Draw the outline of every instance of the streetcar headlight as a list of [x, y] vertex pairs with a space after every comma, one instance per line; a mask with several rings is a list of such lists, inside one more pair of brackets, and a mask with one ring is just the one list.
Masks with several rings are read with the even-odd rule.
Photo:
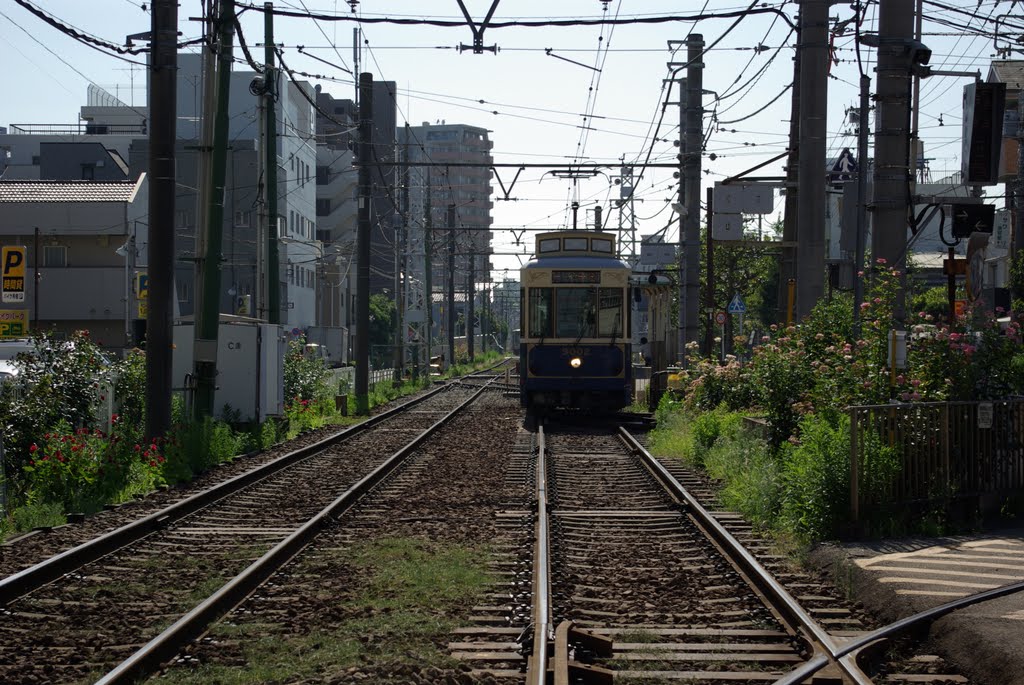
[[582, 359], [578, 356], [572, 358], [569, 363], [572, 368], [577, 369], [582, 365]]

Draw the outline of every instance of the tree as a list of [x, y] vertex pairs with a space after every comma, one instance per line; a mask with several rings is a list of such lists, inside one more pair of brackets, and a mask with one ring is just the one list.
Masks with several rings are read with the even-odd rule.
[[[715, 242], [714, 247], [714, 301], [712, 306], [715, 311], [725, 311], [734, 295], [739, 294], [747, 306], [744, 322], [745, 331], [755, 328], [764, 328], [774, 320], [777, 306], [778, 258], [768, 247], [744, 242]], [[706, 250], [707, 231], [702, 232], [701, 267], [701, 284], [702, 310], [707, 277]], [[731, 351], [734, 321], [731, 315], [727, 320], [725, 328], [726, 349]], [[781, 233], [781, 221], [775, 221], [767, 230], [768, 237]], [[705, 331], [709, 320], [706, 315], [701, 317], [701, 326]], [[754, 238], [747, 229], [744, 236], [749, 239]]]
[[393, 358], [394, 333], [397, 323], [397, 308], [394, 301], [384, 294], [375, 294], [370, 296], [370, 312], [369, 339], [371, 354], [371, 365], [375, 368], [381, 368], [390, 363]]

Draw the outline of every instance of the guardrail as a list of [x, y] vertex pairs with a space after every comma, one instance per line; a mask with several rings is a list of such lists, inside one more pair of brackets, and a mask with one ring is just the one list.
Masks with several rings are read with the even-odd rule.
[[848, 409], [851, 421], [850, 464], [850, 501], [851, 519], [855, 526], [861, 522], [866, 511], [879, 509], [896, 513], [918, 507], [967, 498], [1001, 497], [1024, 494], [1024, 398], [989, 402], [948, 402], [855, 406]]

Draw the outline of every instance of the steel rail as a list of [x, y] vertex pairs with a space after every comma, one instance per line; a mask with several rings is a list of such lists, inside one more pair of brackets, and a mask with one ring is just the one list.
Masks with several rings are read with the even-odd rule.
[[261, 584], [290, 560], [336, 518], [382, 481], [428, 438], [450, 421], [489, 388], [486, 384], [464, 402], [424, 431], [336, 499], [283, 541], [267, 552], [238, 575], [96, 682], [96, 685], [111, 685], [134, 682], [152, 672], [164, 662], [178, 653], [180, 647], [197, 638], [214, 622], [240, 603]]
[[848, 680], [859, 685], [871, 685], [872, 681], [860, 668], [851, 654], [840, 655], [840, 648], [830, 634], [813, 619], [801, 605], [714, 516], [697, 501], [659, 461], [624, 428], [619, 426], [619, 434], [624, 443], [638, 455], [655, 478], [670, 492], [687, 505], [690, 514], [707, 535], [723, 548], [731, 560], [738, 568], [757, 588], [777, 613], [793, 626], [798, 627], [814, 646], [817, 653], [812, 659], [820, 658], [836, 663]]
[[[876, 641], [892, 637], [920, 623], [934, 621], [949, 613], [979, 603], [1016, 593], [1024, 590], [1024, 582], [1016, 582], [955, 600], [901, 619], [881, 628], [871, 631], [844, 644], [837, 652], [838, 656], [852, 655]], [[773, 685], [797, 685], [829, 664], [822, 656], [816, 657], [776, 681]]]
[[537, 498], [533, 574], [533, 618], [534, 628], [532, 657], [526, 685], [546, 685], [548, 668], [548, 643], [551, 636], [550, 567], [548, 507], [547, 492], [546, 447], [543, 425], [539, 424], [537, 428], [538, 452], [536, 471], [536, 488]]
[[268, 463], [216, 485], [160, 510], [56, 555], [0, 580], [0, 606], [6, 605], [24, 595], [68, 573], [164, 528], [177, 521], [211, 504], [320, 451], [398, 414], [432, 397], [447, 388], [447, 383], [432, 390], [422, 396], [349, 427], [313, 444], [288, 453]]

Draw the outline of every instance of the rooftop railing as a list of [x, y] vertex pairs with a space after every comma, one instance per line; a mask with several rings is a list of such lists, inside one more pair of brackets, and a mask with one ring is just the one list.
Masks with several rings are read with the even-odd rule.
[[68, 124], [10, 124], [9, 133], [16, 135], [147, 135], [147, 127], [143, 124], [99, 124], [87, 122], [79, 122]]

